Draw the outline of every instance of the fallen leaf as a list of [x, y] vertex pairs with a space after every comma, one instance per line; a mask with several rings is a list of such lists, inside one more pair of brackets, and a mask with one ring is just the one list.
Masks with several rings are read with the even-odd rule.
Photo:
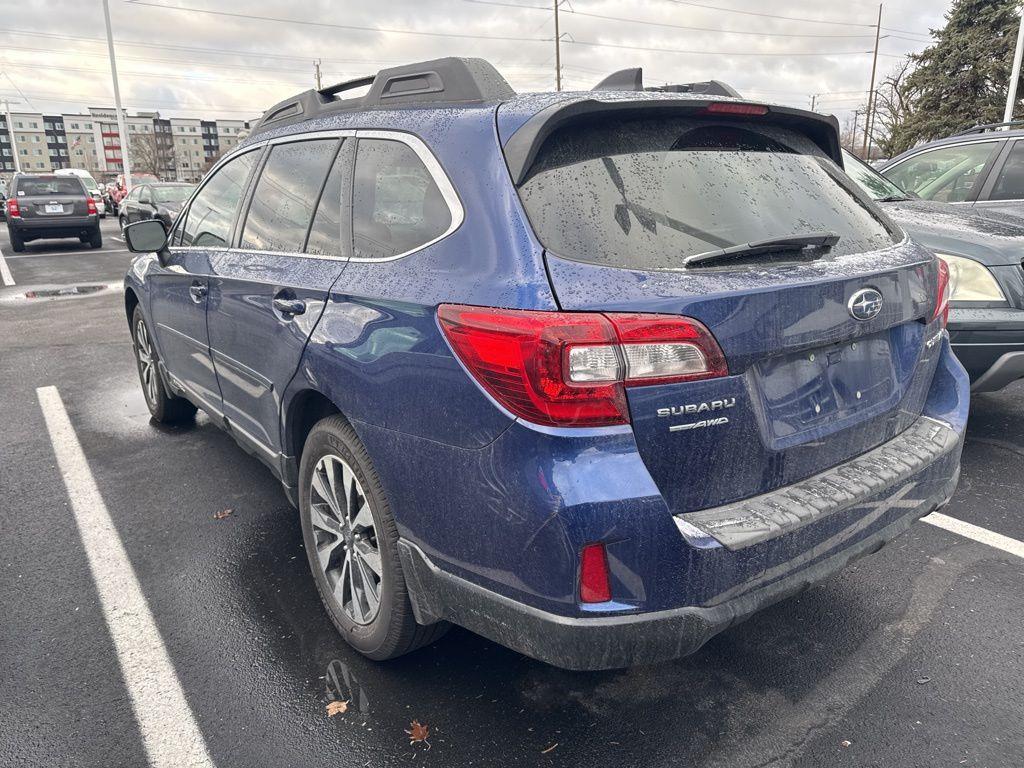
[[840, 743], [843, 748], [847, 748], [851, 746], [852, 742], [848, 740], [844, 740], [840, 742]]
[[916, 682], [921, 685], [927, 684], [930, 680], [931, 678], [926, 676], [924, 677], [918, 678]]
[[556, 742], [547, 748], [541, 751], [541, 754], [546, 754], [554, 750], [558, 745], [558, 743]]
[[326, 706], [327, 716], [332, 717], [337, 714], [345, 713], [348, 709], [349, 701], [331, 701]]
[[410, 728], [405, 731], [410, 740], [410, 744], [421, 742], [426, 743], [428, 750], [431, 746], [428, 739], [430, 733], [429, 728], [426, 724], [422, 724], [417, 720], [413, 720], [410, 724]]
[[233, 514], [233, 509], [229, 508], [224, 510], [214, 513], [213, 518], [219, 520], [227, 518]]

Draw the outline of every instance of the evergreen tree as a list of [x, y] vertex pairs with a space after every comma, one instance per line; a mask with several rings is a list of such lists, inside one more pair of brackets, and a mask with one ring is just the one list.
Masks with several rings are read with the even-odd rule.
[[[911, 56], [915, 69], [904, 82], [906, 92], [913, 95], [912, 107], [905, 120], [892, 127], [887, 148], [891, 152], [899, 152], [920, 142], [948, 136], [977, 124], [1000, 122], [1003, 114], [1020, 16], [1020, 0], [955, 0], [946, 15], [946, 26], [932, 32], [935, 42], [922, 52]], [[1021, 104], [1024, 90], [1019, 90], [1016, 115], [1024, 114]]]

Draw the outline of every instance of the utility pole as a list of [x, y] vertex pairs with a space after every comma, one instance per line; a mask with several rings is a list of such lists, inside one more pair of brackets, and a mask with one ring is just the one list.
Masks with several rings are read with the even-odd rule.
[[874, 105], [873, 100], [880, 38], [880, 34], [882, 14], [882, 5], [880, 2], [876, 29], [876, 33], [872, 66], [871, 78], [871, 82], [869, 90], [869, 98], [867, 107], [863, 145], [863, 151], [866, 158], [868, 143], [868, 135], [870, 120]]
[[318, 91], [322, 89], [321, 74], [321, 68], [320, 70], [321, 61], [322, 60], [318, 59], [313, 62], [314, 66], [315, 81], [316, 89]]
[[106, 29], [109, 57], [115, 101], [116, 116], [120, 141], [124, 182], [126, 192], [131, 190], [130, 147], [130, 142], [120, 96], [119, 82], [117, 72], [108, 0], [102, 0]]
[[812, 94], [811, 98], [811, 102], [810, 109], [812, 112], [815, 111], [816, 98], [818, 94]]
[[15, 141], [15, 136], [13, 130], [12, 118], [10, 110], [10, 101], [5, 98], [2, 101], [4, 108], [7, 130], [11, 147], [12, 155], [14, 159], [15, 171], [17, 173], [21, 171], [20, 161], [17, 147]]
[[1003, 118], [1003, 122], [1008, 122], [1012, 121], [1018, 85], [1020, 77], [1022, 61], [1022, 54], [1024, 54], [1024, 10], [1022, 10], [1022, 17], [1019, 27], [1008, 92]]
[[554, 4], [555, 43], [556, 91], [562, 91], [561, 63], [560, 58], [560, 38], [561, 40], [559, 21], [559, 7], [561, 0], [553, 0]]
[[855, 152], [855, 149], [854, 149], [856, 141], [857, 127], [858, 120], [860, 113], [860, 109], [855, 109], [853, 115], [854, 115], [853, 124], [851, 132], [851, 144], [850, 148], [851, 152]]

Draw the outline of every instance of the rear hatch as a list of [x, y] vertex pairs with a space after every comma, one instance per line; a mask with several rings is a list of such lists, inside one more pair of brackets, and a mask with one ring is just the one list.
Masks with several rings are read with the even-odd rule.
[[[907, 239], [832, 161], [826, 146], [790, 124], [774, 123], [770, 114], [739, 118], [664, 114], [649, 118], [634, 115], [573, 122], [552, 132], [544, 141], [518, 189], [532, 226], [545, 248], [549, 275], [559, 303], [564, 310], [659, 313], [692, 317], [711, 330], [727, 360], [728, 375], [697, 381], [630, 387], [626, 395], [639, 451], [674, 513], [704, 509], [762, 493], [813, 475], [873, 448], [908, 427], [922, 411], [938, 356], [940, 321], [933, 321], [938, 273], [933, 256]], [[809, 247], [796, 244], [744, 247], [795, 235], [812, 235]]]
[[87, 196], [81, 181], [77, 177], [65, 176], [26, 178], [17, 179], [16, 196], [23, 219], [42, 220], [51, 220], [58, 224], [62, 218], [83, 217], [88, 216]]

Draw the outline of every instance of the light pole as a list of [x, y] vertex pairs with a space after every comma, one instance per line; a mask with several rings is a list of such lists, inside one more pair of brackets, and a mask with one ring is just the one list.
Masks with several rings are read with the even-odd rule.
[[125, 191], [130, 191], [131, 187], [130, 151], [130, 143], [121, 102], [118, 76], [117, 72], [108, 0], [102, 0], [105, 22], [114, 95], [118, 129], [120, 140]]
[[17, 173], [21, 171], [20, 161], [14, 135], [13, 129], [12, 118], [10, 110], [10, 104], [9, 100], [5, 98], [3, 102], [5, 114], [7, 130], [11, 147], [12, 155], [14, 159], [15, 171]]
[[1022, 61], [1022, 54], [1024, 54], [1024, 10], [1022, 10], [1022, 18], [1019, 24], [1016, 45], [1008, 91], [1007, 99], [1004, 111], [1003, 122], [1009, 122], [1012, 120], [1020, 76]]

